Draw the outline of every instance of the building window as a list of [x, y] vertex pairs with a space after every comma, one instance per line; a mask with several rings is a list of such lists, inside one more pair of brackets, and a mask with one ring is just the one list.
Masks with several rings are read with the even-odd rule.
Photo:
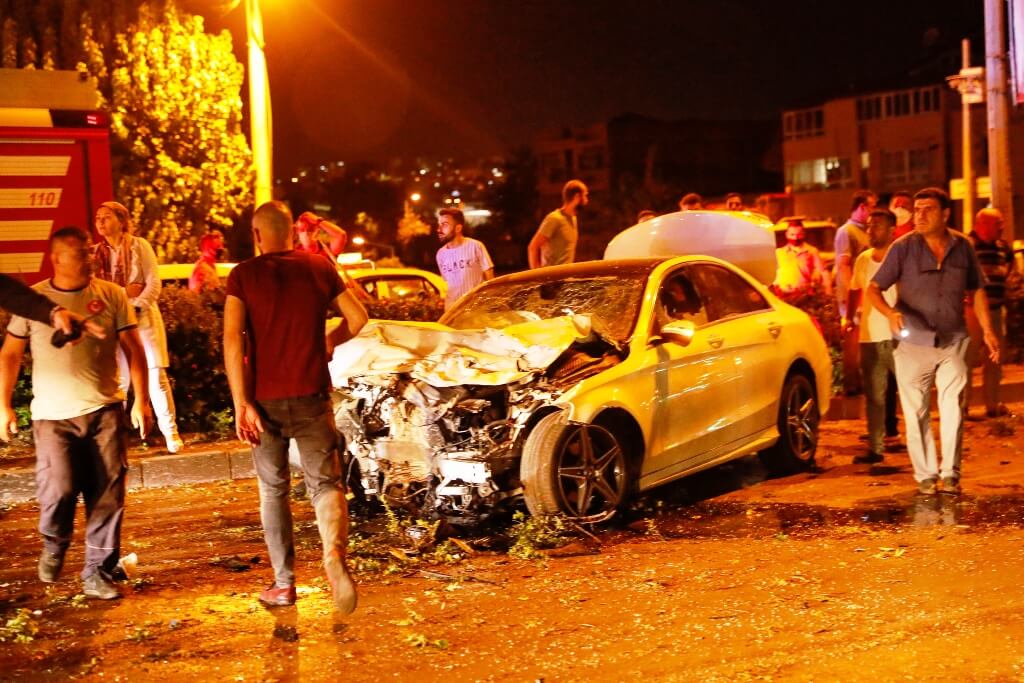
[[856, 99], [856, 117], [859, 122], [896, 117], [907, 116], [940, 110], [940, 92], [938, 87], [929, 87], [864, 97]]
[[791, 140], [824, 135], [824, 112], [822, 108], [784, 112], [783, 119], [784, 140]]
[[860, 155], [860, 165], [862, 169], [870, 168], [870, 151], [863, 151]]
[[852, 187], [852, 165], [849, 158], [830, 157], [803, 161], [787, 164], [785, 172], [785, 182], [796, 191], [808, 191]]
[[931, 170], [933, 154], [930, 149], [913, 149], [909, 150], [883, 151], [881, 159], [881, 174], [883, 185], [891, 186], [906, 185], [921, 185], [931, 181]]

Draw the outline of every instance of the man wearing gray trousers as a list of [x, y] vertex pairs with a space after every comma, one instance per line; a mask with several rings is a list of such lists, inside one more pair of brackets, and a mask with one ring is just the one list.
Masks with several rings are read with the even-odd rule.
[[0, 438], [6, 441], [17, 429], [17, 419], [10, 401], [25, 350], [31, 344], [33, 397], [31, 408], [36, 455], [36, 479], [43, 547], [38, 566], [39, 580], [51, 584], [58, 579], [72, 535], [77, 498], [81, 492], [86, 507], [85, 564], [81, 573], [86, 597], [110, 600], [121, 596], [111, 581], [119, 560], [127, 465], [122, 403], [126, 397], [119, 387], [116, 355], [119, 345], [128, 358], [135, 395], [131, 418], [136, 428], [148, 430], [152, 420], [147, 390], [145, 359], [136, 328], [136, 319], [122, 287], [91, 277], [88, 234], [78, 228], [68, 227], [56, 231], [49, 240], [54, 276], [36, 285], [35, 290], [82, 319], [89, 318], [91, 332], [76, 344], [61, 344], [50, 325], [20, 317], [12, 318], [0, 354]]
[[[261, 519], [275, 582], [259, 595], [260, 602], [269, 607], [291, 606], [296, 601], [293, 528], [289, 499], [288, 439], [296, 440], [309, 497], [312, 501], [323, 548], [323, 565], [331, 585], [336, 612], [350, 614], [357, 605], [356, 587], [346, 565], [348, 522], [333, 416], [328, 395], [330, 381], [327, 364], [334, 347], [356, 335], [367, 320], [366, 312], [347, 289], [334, 265], [329, 260], [293, 248], [292, 216], [281, 202], [267, 202], [254, 211], [253, 228], [261, 255], [237, 265], [228, 278], [224, 315], [224, 343], [225, 365], [233, 397], [238, 438], [252, 445], [259, 486]], [[344, 318], [341, 324], [325, 337], [327, 312], [335, 304]]]
[[[907, 447], [920, 494], [930, 495], [939, 490], [948, 495], [959, 495], [965, 388], [970, 376], [966, 360], [968, 338], [964, 312], [964, 298], [971, 292], [990, 357], [998, 361], [999, 343], [992, 327], [984, 287], [985, 281], [975, 252], [966, 236], [947, 227], [951, 206], [948, 195], [940, 188], [925, 188], [914, 196], [914, 231], [894, 242], [866, 291], [870, 303], [887, 317], [894, 336], [901, 341], [894, 352], [895, 370], [905, 422]], [[930, 425], [930, 392], [933, 385], [937, 388], [940, 423], [941, 459], [940, 463]], [[894, 308], [885, 301], [881, 292], [897, 284], [898, 299]]]

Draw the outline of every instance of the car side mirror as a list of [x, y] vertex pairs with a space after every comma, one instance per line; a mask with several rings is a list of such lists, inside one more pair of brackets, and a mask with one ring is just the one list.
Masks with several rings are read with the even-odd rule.
[[660, 329], [659, 333], [662, 338], [682, 346], [687, 346], [691, 343], [696, 331], [696, 326], [692, 321], [684, 320], [678, 320], [667, 324]]

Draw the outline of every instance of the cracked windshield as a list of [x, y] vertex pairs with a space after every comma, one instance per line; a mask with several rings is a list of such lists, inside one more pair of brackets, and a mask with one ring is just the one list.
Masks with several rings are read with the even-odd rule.
[[604, 325], [602, 331], [620, 343], [629, 339], [641, 302], [648, 275], [644, 272], [617, 271], [613, 274], [599, 276], [546, 281], [505, 283], [482, 288], [477, 295], [451, 312], [442, 322], [456, 329], [502, 328], [513, 324], [552, 318], [564, 315], [583, 314], [598, 318]]

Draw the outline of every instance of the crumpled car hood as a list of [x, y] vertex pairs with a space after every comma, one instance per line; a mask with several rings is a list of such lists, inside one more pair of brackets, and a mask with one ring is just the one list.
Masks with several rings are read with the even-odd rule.
[[467, 385], [497, 386], [514, 383], [548, 367], [573, 343], [585, 340], [593, 335], [590, 316], [578, 314], [511, 325], [502, 329], [456, 330], [437, 323], [415, 324], [386, 321], [370, 321], [355, 338], [337, 347], [329, 365], [333, 386], [340, 386], [353, 377], [372, 382], [402, 373], [436, 387]]

